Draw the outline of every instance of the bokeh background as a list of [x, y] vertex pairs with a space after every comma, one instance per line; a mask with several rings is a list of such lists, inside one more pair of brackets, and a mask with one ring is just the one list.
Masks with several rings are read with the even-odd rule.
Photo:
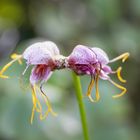
[[[139, 90], [140, 84], [140, 6], [140, 0], [67, 0], [0, 0], [0, 68], [10, 60], [10, 54], [14, 52], [21, 53], [26, 49], [31, 42], [35, 42], [39, 40], [50, 40], [56, 43], [64, 55], [68, 55], [77, 44], [100, 47], [106, 51], [110, 59], [119, 55], [124, 52], [130, 52], [131, 56], [127, 62], [123, 64], [123, 77], [128, 80], [126, 86], [128, 90], [126, 95], [116, 100], [112, 99], [112, 95], [119, 93], [120, 91], [108, 82], [100, 80], [99, 86], [100, 88], [101, 100], [97, 103], [91, 103], [88, 99], [84, 98], [84, 102], [86, 109], [90, 138], [92, 140], [140, 140], [140, 94]], [[30, 68], [21, 81], [21, 74], [25, 68], [25, 62], [21, 67], [16, 63], [5, 72], [12, 78], [6, 80], [0, 79], [0, 140], [81, 140], [83, 139], [79, 113], [78, 106], [76, 100], [71, 71], [67, 70], [55, 71], [52, 76], [46, 84], [44, 88], [52, 103], [53, 109], [58, 113], [58, 117], [50, 116], [42, 122], [38, 118], [37, 112], [32, 126], [30, 123], [30, 118], [32, 106], [31, 91], [28, 85], [29, 83]], [[83, 91], [83, 94], [85, 94], [90, 80], [89, 76], [83, 76], [81, 79]], [[111, 64], [112, 68], [115, 69], [122, 64], [120, 60], [114, 64]], [[112, 76], [113, 80], [117, 81], [116, 76]], [[93, 96], [95, 93], [93, 89]]]

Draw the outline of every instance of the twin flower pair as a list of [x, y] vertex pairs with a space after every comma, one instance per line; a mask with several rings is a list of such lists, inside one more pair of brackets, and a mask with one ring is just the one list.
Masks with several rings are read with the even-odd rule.
[[[99, 78], [104, 79], [102, 80], [107, 80], [110, 82], [122, 91], [120, 94], [112, 96], [115, 98], [119, 97], [126, 93], [126, 88], [120, 85], [115, 82], [110, 78], [110, 74], [114, 74], [116, 73], [118, 78], [120, 82], [125, 83], [126, 81], [121, 77], [121, 73], [122, 67], [119, 67], [117, 70], [113, 71], [109, 65], [107, 65], [118, 60], [122, 60], [122, 62], [126, 62], [124, 61], [129, 57], [129, 53], [125, 53], [111, 60], [110, 61], [107, 55], [102, 49], [95, 47], [89, 47], [82, 45], [77, 45], [73, 50], [71, 54], [67, 57], [64, 56], [60, 54], [59, 50], [55, 43], [54, 43], [50, 41], [46, 41], [44, 42], [39, 42], [34, 44], [30, 46], [20, 55], [16, 54], [12, 54], [11, 57], [13, 60], [4, 66], [0, 72], [0, 77], [3, 78], [7, 78], [9, 77], [3, 74], [7, 69], [10, 66], [15, 62], [18, 61], [20, 65], [21, 63], [22, 65], [22, 59], [26, 59], [27, 66], [23, 73], [23, 76], [30, 65], [33, 65], [33, 69], [32, 69], [30, 77], [30, 81], [32, 92], [32, 97], [33, 105], [31, 119], [31, 123], [32, 123], [34, 116], [34, 111], [38, 112], [41, 120], [47, 117], [48, 114], [51, 113], [55, 116], [57, 114], [53, 111], [49, 100], [45, 93], [44, 93], [42, 88], [43, 84], [47, 81], [55, 70], [59, 70], [61, 69], [68, 68], [72, 70], [78, 75], [88, 75], [92, 78], [91, 79], [86, 95], [90, 100], [92, 102], [97, 102], [100, 98], [100, 96], [98, 86], [98, 82]], [[36, 92], [39, 92], [42, 97], [44, 100], [47, 106], [47, 111], [43, 113], [42, 109], [42, 105], [37, 97]], [[95, 99], [93, 99], [91, 95], [93, 86], [94, 86], [94, 82], [95, 84], [96, 92]], [[39, 87], [37, 86], [39, 83]]]

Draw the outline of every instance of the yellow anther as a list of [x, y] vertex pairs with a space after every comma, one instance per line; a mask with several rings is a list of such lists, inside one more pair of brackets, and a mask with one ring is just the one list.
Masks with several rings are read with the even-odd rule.
[[109, 81], [118, 88], [122, 90], [122, 92], [120, 94], [112, 96], [114, 97], [112, 98], [117, 98], [122, 96], [126, 93], [127, 89], [124, 87], [116, 83], [110, 79]]
[[117, 76], [120, 81], [124, 83], [126, 83], [126, 80], [123, 79], [121, 75], [122, 67], [119, 67], [116, 72], [117, 72]]

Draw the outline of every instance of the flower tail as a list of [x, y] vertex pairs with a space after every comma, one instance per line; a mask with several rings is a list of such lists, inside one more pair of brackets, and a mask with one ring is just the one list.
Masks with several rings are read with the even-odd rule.
[[98, 73], [95, 80], [96, 84], [96, 100], [97, 102], [100, 98], [99, 90], [98, 85], [99, 78], [99, 74]]
[[22, 65], [21, 57], [22, 59], [22, 55], [13, 54], [12, 56], [11, 54], [11, 57], [13, 60], [6, 64], [2, 69], [1, 71], [0, 69], [0, 77], [3, 78], [10, 78], [7, 76], [3, 75], [3, 74], [14, 62], [18, 61], [20, 65], [21, 63]]
[[126, 80], [122, 78], [121, 74], [122, 68], [123, 67], [119, 67], [116, 71], [118, 79], [123, 83], [126, 83]]
[[15, 60], [16, 58], [21, 66], [22, 63], [21, 56], [23, 55], [19, 55], [15, 53], [11, 55], [11, 59]]
[[34, 112], [36, 111], [40, 113], [42, 112], [42, 107], [39, 101], [36, 96], [36, 85], [33, 85], [31, 86], [32, 90], [32, 95], [33, 107], [31, 115], [31, 121], [30, 119], [31, 124], [32, 124], [34, 116]]
[[46, 112], [43, 114], [45, 115], [41, 114], [40, 115], [40, 120], [42, 120], [46, 118], [48, 115], [50, 111], [53, 116], [57, 116], [57, 115], [53, 110], [51, 106], [51, 104], [48, 97], [47, 96], [42, 89], [42, 86], [40, 86], [40, 91], [45, 103], [46, 103], [46, 105], [48, 108]]
[[89, 86], [88, 85], [88, 90], [86, 94], [86, 95], [92, 103], [93, 101], [94, 103], [94, 100], [91, 95], [91, 92], [94, 85], [94, 80], [92, 76], [91, 75], [91, 80]]
[[31, 116], [30, 122], [32, 125], [34, 117], [35, 107], [33, 105]]
[[124, 53], [121, 55], [109, 61], [109, 63], [111, 63], [121, 59], [123, 63], [124, 62], [128, 59], [128, 57], [131, 55], [127, 52], [125, 53]]
[[97, 74], [97, 76], [95, 78], [95, 82], [96, 92], [96, 96], [95, 94], [96, 98], [94, 99], [92, 98], [91, 93], [92, 89], [94, 85], [94, 80], [92, 76], [91, 78], [91, 82], [90, 82], [86, 96], [88, 96], [89, 100], [92, 102], [97, 102], [100, 98], [98, 86], [99, 74]]
[[[45, 94], [42, 89], [42, 85], [40, 88], [40, 89], [34, 84], [35, 85], [31, 85], [32, 91], [32, 96], [33, 106], [31, 116], [31, 121], [30, 119], [31, 124], [32, 124], [34, 116], [34, 113], [35, 111], [40, 113], [40, 120], [42, 120], [46, 118], [48, 115], [50, 111], [54, 117], [55, 116], [57, 115], [52, 109], [50, 102], [48, 98]], [[41, 91], [41, 96], [42, 96], [45, 102], [47, 107], [49, 108], [47, 110], [43, 115], [42, 106], [39, 100], [37, 99], [36, 94], [36, 87], [39, 91], [40, 93]]]
[[109, 79], [110, 82], [118, 88], [122, 90], [122, 92], [120, 94], [112, 96], [114, 97], [112, 98], [117, 98], [122, 96], [126, 93], [127, 89], [124, 87], [114, 82], [113, 80]]

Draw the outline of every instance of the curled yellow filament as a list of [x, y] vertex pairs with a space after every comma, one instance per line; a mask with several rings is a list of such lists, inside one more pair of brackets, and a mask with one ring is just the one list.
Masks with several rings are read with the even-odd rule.
[[127, 52], [125, 53], [124, 53], [121, 55], [109, 61], [111, 62], [108, 63], [111, 63], [121, 59], [123, 63], [124, 62], [128, 59], [128, 57], [131, 55]]
[[95, 82], [96, 92], [95, 97], [97, 98], [93, 99], [91, 95], [92, 89], [94, 85], [94, 80], [91, 76], [91, 81], [89, 85], [88, 90], [86, 94], [87, 97], [88, 95], [89, 100], [92, 102], [97, 102], [100, 98], [98, 86], [99, 74], [97, 74], [97, 76], [95, 78]]
[[[34, 116], [35, 111], [41, 114], [39, 116], [40, 120], [43, 120], [44, 119], [48, 116], [49, 112], [54, 116], [58, 116], [57, 115], [52, 109], [51, 104], [47, 96], [48, 95], [44, 95], [46, 94], [34, 84], [34, 85], [31, 86], [32, 90], [32, 96], [33, 106], [31, 116], [31, 121], [30, 119], [31, 124], [32, 124]], [[43, 99], [47, 107], [47, 111], [44, 113], [43, 114], [42, 106], [40, 102], [37, 98], [36, 93], [36, 88], [37, 88], [39, 92], [40, 92]]]
[[42, 107], [39, 101], [36, 96], [36, 85], [31, 85], [32, 92], [32, 96], [33, 106], [31, 116], [31, 121], [30, 119], [31, 124], [32, 124], [34, 116], [34, 112], [37, 111], [37, 112], [42, 113]]
[[20, 57], [22, 55], [19, 55], [15, 53], [11, 55], [11, 58], [14, 60], [18, 58], [19, 65], [20, 64], [22, 64], [22, 61]]
[[99, 78], [99, 74], [97, 74], [95, 81], [96, 79], [96, 100], [97, 102], [100, 98], [98, 85]]
[[126, 80], [122, 78], [121, 74], [122, 68], [123, 67], [119, 67], [116, 72], [117, 74], [117, 76], [120, 81], [124, 83], [126, 83]]
[[124, 87], [116, 83], [110, 79], [109, 80], [110, 82], [118, 88], [122, 90], [122, 92], [120, 94], [112, 96], [114, 97], [112, 98], [117, 98], [122, 96], [126, 93], [127, 89]]
[[95, 102], [91, 95], [92, 89], [94, 85], [94, 80], [91, 76], [91, 80], [90, 83], [88, 87], [88, 92], [87, 90], [86, 96], [88, 96], [88, 97], [91, 102]]
[[128, 58], [130, 55], [128, 52], [123, 54], [119, 57], [122, 57], [122, 62], [125, 62]]
[[9, 78], [9, 77], [5, 75], [1, 75], [1, 72], [0, 74], [0, 78], [6, 79]]
[[1, 71], [0, 69], [0, 77], [3, 78], [10, 78], [7, 76], [3, 75], [3, 74], [14, 62], [18, 61], [20, 65], [21, 64], [23, 63], [21, 61], [22, 55], [14, 54], [12, 55], [11, 56], [11, 57], [13, 60], [6, 64], [2, 69]]
[[57, 115], [53, 110], [51, 106], [51, 104], [48, 97], [47, 96], [43, 91], [44, 90], [40, 89], [39, 90], [41, 93], [42, 98], [43, 96], [44, 102], [45, 102], [47, 107], [48, 107], [46, 112], [43, 114], [44, 113], [40, 114], [40, 120], [42, 120], [46, 118], [48, 116], [49, 112], [54, 116], [58, 116]]

